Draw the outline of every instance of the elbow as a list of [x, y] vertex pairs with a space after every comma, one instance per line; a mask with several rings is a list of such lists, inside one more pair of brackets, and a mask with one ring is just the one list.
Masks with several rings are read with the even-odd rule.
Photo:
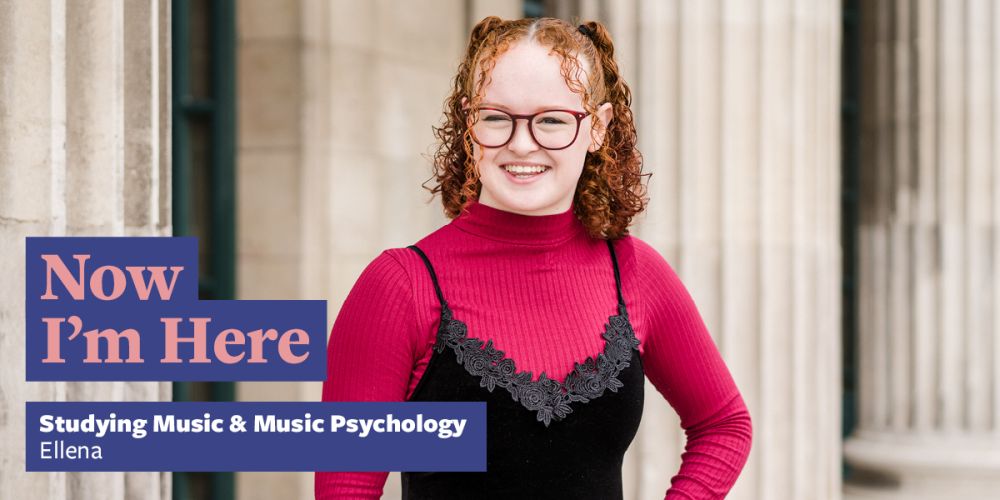
[[749, 456], [753, 440], [753, 421], [748, 409], [741, 396], [737, 394], [719, 411], [711, 418], [696, 426], [687, 429], [688, 443], [711, 442], [721, 446], [726, 449], [731, 463], [742, 468]]
[[716, 432], [727, 436], [731, 444], [743, 463], [749, 456], [753, 441], [753, 421], [748, 409], [740, 396], [737, 396], [733, 402], [731, 411], [726, 417], [722, 419], [716, 427]]
[[744, 409], [737, 422], [737, 424], [740, 430], [739, 433], [742, 437], [744, 452], [743, 451], [744, 461], [749, 455], [753, 441], [753, 424], [751, 415], [744, 405]]
[[735, 465], [741, 470], [748, 459], [752, 447], [753, 439], [753, 424], [751, 416], [741, 397], [739, 400], [741, 407], [726, 420], [722, 432], [729, 436], [734, 450]]
[[739, 393], [734, 399], [733, 409], [730, 415], [726, 420], [727, 425], [731, 430], [732, 434], [739, 436], [741, 440], [745, 442], [746, 448], [748, 452], [752, 444], [753, 436], [753, 425], [752, 418], [746, 405]]

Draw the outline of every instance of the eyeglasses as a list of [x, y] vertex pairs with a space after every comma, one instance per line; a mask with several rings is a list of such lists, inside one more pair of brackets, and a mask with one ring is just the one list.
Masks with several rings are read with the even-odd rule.
[[527, 120], [529, 133], [535, 142], [541, 147], [548, 150], [559, 150], [567, 148], [574, 143], [578, 135], [581, 121], [590, 115], [590, 113], [559, 109], [548, 110], [528, 115], [511, 114], [496, 108], [479, 108], [476, 118], [471, 130], [473, 140], [483, 147], [494, 148], [506, 146], [513, 138], [518, 120]]

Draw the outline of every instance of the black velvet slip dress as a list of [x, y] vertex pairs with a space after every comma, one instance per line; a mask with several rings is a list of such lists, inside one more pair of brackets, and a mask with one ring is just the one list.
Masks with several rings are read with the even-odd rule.
[[621, 287], [621, 280], [613, 244], [608, 240], [618, 296], [617, 312], [604, 327], [605, 346], [603, 352], [575, 364], [575, 368], [562, 383], [542, 375], [534, 381], [531, 372], [517, 372], [514, 361], [495, 348], [492, 342], [468, 337], [466, 324], [453, 317], [439, 286], [435, 272], [427, 256], [416, 246], [408, 246], [420, 255], [429, 271], [441, 308], [440, 324], [429, 363], [409, 401], [487, 401], [487, 472], [405, 472], [401, 473], [403, 500], [445, 499], [621, 499], [623, 494], [621, 473], [623, 457], [639, 426], [643, 405], [644, 375], [638, 348], [639, 343], [629, 322]]

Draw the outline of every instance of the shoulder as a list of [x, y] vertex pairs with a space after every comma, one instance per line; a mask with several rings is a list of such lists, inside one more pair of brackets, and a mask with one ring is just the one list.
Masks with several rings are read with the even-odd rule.
[[621, 255], [623, 278], [631, 281], [641, 300], [643, 309], [647, 314], [654, 315], [674, 311], [686, 310], [694, 306], [692, 297], [673, 267], [660, 251], [647, 242], [635, 236], [627, 235], [615, 246]]
[[436, 268], [439, 262], [448, 260], [450, 250], [457, 238], [455, 234], [458, 230], [450, 223], [446, 223], [421, 238], [412, 245], [385, 248], [367, 263], [361, 272], [354, 288], [366, 290], [376, 290], [383, 294], [393, 290], [404, 291], [410, 297], [430, 283], [428, 265], [421, 254], [425, 255], [430, 263]]
[[624, 268], [630, 268], [631, 272], [641, 277], [652, 275], [666, 276], [671, 275], [676, 276], [672, 267], [659, 251], [647, 242], [634, 235], [628, 235], [614, 242], [617, 257]]
[[[356, 287], [369, 288], [377, 288], [383, 290], [405, 290], [408, 295], [412, 296], [415, 290], [419, 290], [430, 284], [428, 264], [417, 250], [408, 247], [386, 248], [366, 265], [358, 280]], [[414, 245], [425, 255], [435, 268], [440, 260], [441, 247], [429, 244], [425, 245], [419, 243]]]
[[384, 295], [411, 290], [412, 263], [408, 257], [414, 251], [404, 248], [390, 248], [384, 250], [366, 264], [361, 272], [352, 290], [351, 294], [373, 295], [371, 294]]

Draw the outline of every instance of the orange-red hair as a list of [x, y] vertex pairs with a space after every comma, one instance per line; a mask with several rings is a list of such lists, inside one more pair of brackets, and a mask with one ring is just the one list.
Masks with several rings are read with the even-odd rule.
[[[571, 90], [582, 95], [585, 109], [594, 114], [602, 103], [609, 102], [613, 107], [613, 118], [600, 148], [587, 154], [583, 171], [574, 196], [575, 213], [594, 238], [616, 239], [628, 234], [628, 227], [633, 217], [644, 209], [647, 202], [646, 189], [641, 180], [651, 174], [642, 172], [642, 156], [636, 148], [636, 133], [631, 110], [631, 91], [619, 72], [610, 35], [601, 23], [592, 21], [582, 24], [588, 35], [564, 20], [552, 18], [507, 20], [492, 16], [483, 19], [473, 28], [465, 55], [454, 78], [452, 92], [446, 101], [443, 124], [433, 129], [439, 144], [433, 159], [435, 185], [428, 189], [432, 194], [441, 193], [445, 215], [454, 219], [471, 200], [477, 199], [482, 188], [473, 156], [469, 114], [463, 107], [463, 98], [467, 99], [472, 110], [479, 105], [497, 59], [514, 43], [528, 37], [558, 54], [562, 61], [561, 72]], [[590, 69], [586, 86], [575, 77], [580, 69], [578, 57], [584, 60]], [[593, 120], [595, 128], [599, 120]]]

